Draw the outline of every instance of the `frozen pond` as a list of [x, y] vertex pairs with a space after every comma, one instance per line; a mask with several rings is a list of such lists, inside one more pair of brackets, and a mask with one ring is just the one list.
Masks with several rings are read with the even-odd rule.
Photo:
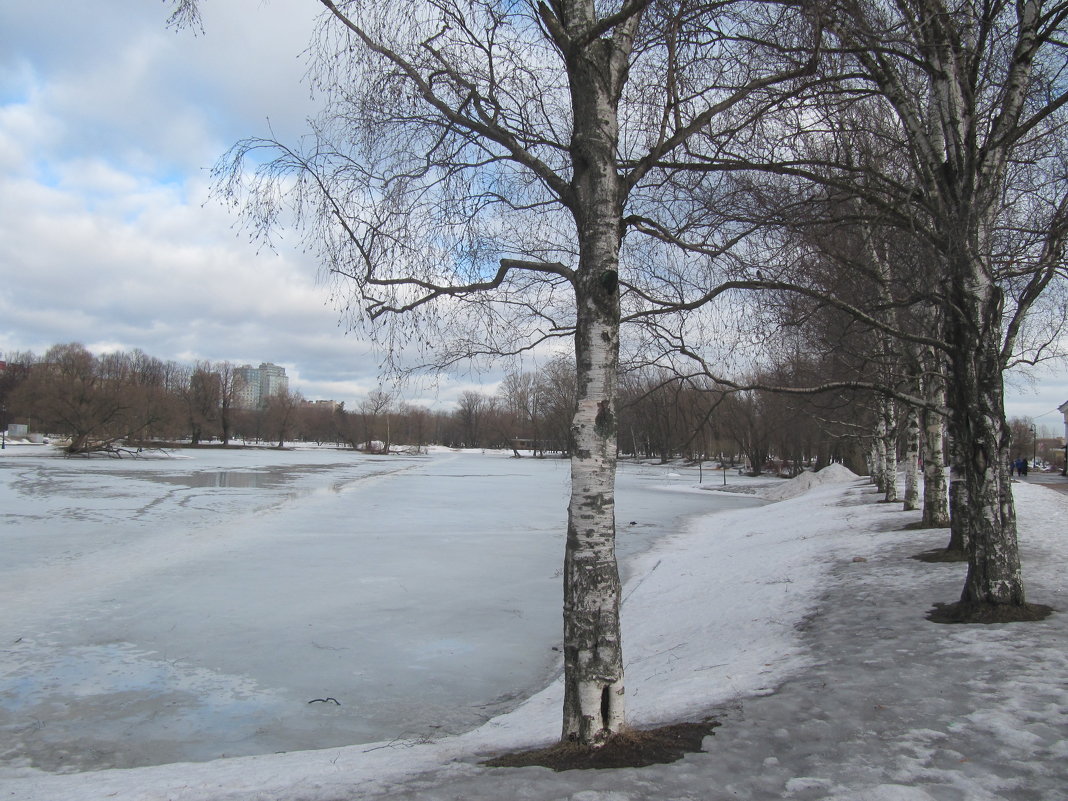
[[[6, 452], [0, 458], [0, 609], [0, 763], [60, 771], [132, 766], [432, 736], [469, 729], [542, 687], [558, 668], [562, 563], [568, 480], [568, 462], [472, 453], [374, 457], [330, 449], [260, 450], [189, 450], [172, 459], [70, 460]], [[623, 465], [618, 480], [619, 547], [626, 575], [626, 558], [680, 527], [687, 516], [758, 503], [752, 498], [696, 491], [697, 472]]]

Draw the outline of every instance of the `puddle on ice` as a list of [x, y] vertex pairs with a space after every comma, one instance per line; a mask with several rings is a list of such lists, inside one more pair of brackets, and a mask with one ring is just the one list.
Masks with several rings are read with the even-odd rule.
[[185, 474], [153, 476], [150, 480], [193, 488], [215, 487], [224, 488], [259, 489], [273, 489], [284, 485], [293, 478], [291, 473], [285, 472], [276, 473], [245, 471], [205, 471]]
[[[444, 454], [420, 458], [374, 459], [297, 451], [198, 455], [196, 464], [160, 461], [130, 464], [19, 459], [17, 468], [0, 460], [0, 550], [0, 608], [0, 766], [66, 771], [134, 766], [432, 736], [472, 728], [540, 688], [557, 670], [567, 467], [563, 460], [508, 459], [498, 454]], [[745, 497], [663, 490], [665, 482], [686, 489], [694, 479], [641, 468], [620, 471], [618, 505], [621, 559], [677, 528], [683, 516], [754, 503]]]

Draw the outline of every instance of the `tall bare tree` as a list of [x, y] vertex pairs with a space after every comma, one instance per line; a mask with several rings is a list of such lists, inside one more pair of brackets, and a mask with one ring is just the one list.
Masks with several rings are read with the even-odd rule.
[[193, 445], [197, 445], [204, 437], [213, 438], [218, 430], [221, 389], [219, 375], [213, 370], [210, 361], [198, 361], [188, 375], [188, 380], [182, 391], [183, 400], [187, 415], [187, 425]]
[[[515, 353], [564, 335], [574, 342], [577, 393], [570, 433], [572, 481], [564, 575], [564, 739], [600, 744], [624, 724], [623, 666], [619, 624], [620, 586], [615, 556], [614, 487], [621, 286], [647, 300], [666, 287], [656, 268], [627, 234], [643, 236], [659, 253], [684, 240], [708, 259], [744, 235], [744, 229], [723, 233], [715, 220], [697, 217], [692, 206], [667, 209], [677, 196], [665, 176], [676, 171], [675, 159], [700, 132], [732, 135], [768, 109], [768, 90], [806, 72], [812, 63], [806, 16], [781, 4], [570, 0], [499, 2], [492, 0], [404, 0], [392, 3], [317, 0], [324, 11], [312, 76], [327, 105], [303, 144], [248, 139], [238, 145], [221, 171], [222, 193], [238, 200], [252, 227], [269, 232], [291, 207], [329, 270], [357, 294], [351, 311], [379, 321], [400, 317], [401, 323], [381, 329], [391, 351], [420, 346], [437, 366], [483, 355]], [[195, 0], [180, 0], [176, 13], [187, 21], [196, 11]], [[260, 166], [251, 177], [244, 169], [249, 158]]]
[[[390, 414], [396, 400], [392, 394], [381, 389], [376, 389], [369, 392], [366, 398], [359, 404], [358, 409], [364, 432], [363, 439], [364, 447], [368, 452], [379, 449], [384, 453], [388, 453], [390, 448]], [[380, 446], [373, 446], [374, 441], [381, 442]]]
[[277, 440], [277, 448], [283, 448], [287, 439], [293, 434], [298, 422], [298, 413], [304, 400], [300, 393], [284, 389], [269, 396], [262, 410], [262, 426], [263, 434], [272, 440]]

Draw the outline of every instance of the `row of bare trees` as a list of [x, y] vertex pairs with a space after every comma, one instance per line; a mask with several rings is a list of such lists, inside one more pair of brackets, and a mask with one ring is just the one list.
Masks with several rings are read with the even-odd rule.
[[341, 443], [364, 450], [389, 451], [392, 444], [413, 445], [439, 444], [451, 447], [506, 448], [517, 438], [530, 440], [538, 451], [567, 452], [567, 432], [574, 400], [572, 369], [564, 360], [551, 361], [542, 372], [510, 375], [497, 395], [468, 390], [461, 395], [456, 411], [433, 411], [401, 401], [396, 394], [375, 389], [351, 411], [342, 404], [306, 403], [299, 393], [285, 392], [269, 396], [261, 409], [237, 408], [238, 377], [232, 363], [199, 361], [193, 367], [152, 357], [139, 350], [94, 355], [79, 343], [52, 346], [42, 357], [29, 353], [10, 354], [0, 375], [0, 405], [5, 417], [0, 423], [25, 422], [35, 430], [69, 439], [68, 453], [82, 453], [153, 442], [230, 443], [232, 439], [283, 442], [290, 439]]
[[33, 429], [69, 439], [68, 453], [82, 453], [156, 441], [188, 440], [193, 445], [216, 438], [226, 445], [235, 435], [250, 438], [284, 439], [293, 424], [293, 411], [301, 403], [298, 395], [286, 393], [269, 398], [265, 407], [254, 411], [236, 408], [237, 379], [233, 364], [201, 361], [192, 367], [150, 356], [139, 350], [114, 352], [96, 356], [78, 343], [52, 346], [41, 358], [25, 352], [9, 356], [0, 389], [0, 399], [8, 421], [28, 423]]
[[[121, 444], [186, 441], [192, 444], [246, 440], [334, 442], [369, 451], [389, 451], [392, 446], [441, 445], [460, 448], [512, 448], [537, 454], [567, 454], [575, 396], [574, 367], [568, 357], [556, 357], [534, 371], [508, 373], [494, 394], [471, 390], [462, 392], [453, 411], [431, 411], [376, 389], [349, 411], [342, 405], [305, 403], [298, 393], [284, 393], [268, 398], [264, 409], [235, 408], [235, 370], [229, 362], [199, 362], [191, 367], [152, 357], [138, 350], [95, 356], [78, 343], [53, 346], [40, 359], [31, 353], [10, 355], [0, 388], [0, 397], [10, 419], [31, 422], [35, 429], [70, 438], [69, 452], [80, 453]], [[754, 390], [734, 392], [707, 381], [686, 380], [662, 369], [642, 368], [623, 376], [620, 399], [621, 452], [642, 458], [743, 460], [758, 472], [773, 461], [788, 469], [851, 457], [859, 470], [860, 436], [844, 436], [841, 421], [857, 412], [854, 402], [827, 409], [827, 397], [801, 398]], [[851, 420], [854, 431], [861, 427], [861, 420]]]

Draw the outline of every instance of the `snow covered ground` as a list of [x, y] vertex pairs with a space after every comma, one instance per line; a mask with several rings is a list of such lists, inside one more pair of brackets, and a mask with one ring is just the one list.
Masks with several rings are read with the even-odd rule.
[[[1068, 625], [1060, 611], [1042, 623], [959, 627], [928, 623], [923, 615], [934, 603], [958, 598], [965, 566], [918, 562], [908, 556], [945, 543], [945, 531], [905, 530], [919, 516], [882, 503], [864, 480], [839, 480], [763, 507], [738, 509], [697, 518], [631, 560], [623, 610], [629, 717], [638, 726], [713, 714], [724, 722], [704, 748], [675, 764], [638, 769], [555, 773], [540, 768], [488, 769], [478, 763], [484, 755], [503, 749], [549, 743], [557, 736], [561, 689], [557, 680], [514, 709], [464, 734], [408, 737], [372, 744], [169, 765], [57, 775], [15, 765], [0, 773], [0, 798], [33, 801], [117, 799], [332, 801], [343, 799], [570, 799], [574, 801], [637, 801], [641, 799], [833, 799], [837, 801], [1050, 800], [1068, 797]], [[1025, 574], [1031, 600], [1066, 609], [1065, 530], [1068, 497], [1051, 489], [1016, 483]], [[681, 490], [695, 483], [691, 473], [678, 469], [659, 473]], [[51, 590], [22, 583], [35, 601], [48, 602]], [[29, 561], [14, 574], [56, 568]], [[4, 640], [5, 661], [23, 644]], [[4, 609], [15, 595], [4, 576]], [[499, 485], [485, 496], [487, 506], [499, 501]], [[518, 530], [529, 523], [529, 513], [515, 518]], [[61, 598], [49, 607], [55, 615], [66, 607]], [[731, 490], [744, 480], [731, 475]]]

